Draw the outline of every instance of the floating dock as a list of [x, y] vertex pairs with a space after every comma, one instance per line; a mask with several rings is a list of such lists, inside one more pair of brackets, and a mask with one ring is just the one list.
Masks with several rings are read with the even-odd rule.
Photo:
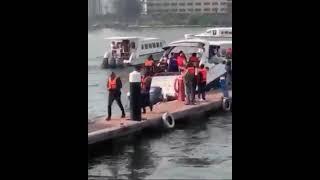
[[217, 110], [222, 108], [222, 93], [219, 91], [214, 91], [212, 92], [208, 92], [206, 96], [206, 101], [198, 102], [194, 105], [185, 105], [184, 102], [179, 101], [175, 100], [176, 101], [165, 102], [155, 105], [152, 112], [149, 111], [149, 107], [147, 107], [147, 113], [142, 115], [142, 121], [134, 121], [127, 119], [131, 115], [128, 113], [126, 114], [127, 118], [122, 118], [115, 116], [114, 115], [110, 121], [106, 121], [104, 117], [99, 118], [88, 124], [88, 145], [89, 145], [116, 138], [128, 135], [142, 130], [149, 127], [156, 127], [162, 125], [162, 115], [167, 112], [171, 113], [174, 118], [176, 122], [188, 117], [207, 112]]

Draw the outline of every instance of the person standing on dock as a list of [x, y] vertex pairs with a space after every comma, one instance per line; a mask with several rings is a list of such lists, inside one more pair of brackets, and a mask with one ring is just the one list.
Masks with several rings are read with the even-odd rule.
[[232, 69], [231, 65], [232, 67], [232, 62], [229, 60], [228, 60], [225, 67], [227, 74], [226, 78], [227, 80], [227, 84], [228, 86], [232, 84]]
[[194, 78], [195, 70], [193, 65], [190, 61], [184, 73], [183, 74], [186, 90], [186, 105], [190, 105], [194, 104], [194, 96], [195, 98], [194, 91]]
[[[229, 96], [227, 82], [226, 78], [227, 76], [227, 72], [225, 72], [220, 78], [220, 86], [221, 90], [223, 93], [223, 97], [228, 98]], [[223, 61], [223, 64], [226, 65], [226, 61]]]
[[121, 118], [125, 118], [125, 113], [121, 100], [121, 93], [122, 83], [120, 78], [116, 76], [114, 72], [111, 72], [111, 74], [109, 78], [108, 77], [107, 88], [109, 90], [108, 105], [108, 116], [106, 119], [108, 122], [111, 118], [111, 109], [113, 101], [116, 100], [116, 101], [122, 112], [122, 114]]
[[[196, 90], [198, 82], [198, 70], [200, 62], [199, 58], [197, 57], [197, 53], [192, 53], [192, 55], [189, 60], [189, 64], [190, 62], [193, 66], [195, 70], [195, 74], [194, 72], [195, 75], [193, 84], [194, 90], [194, 97], [196, 94]], [[192, 98], [195, 99], [195, 98], [196, 97]], [[199, 87], [198, 88], [199, 90]]]
[[154, 62], [154, 60], [152, 55], [151, 55], [145, 60], [144, 65], [145, 71], [150, 73], [152, 75], [154, 71], [154, 65], [155, 67]]
[[143, 78], [142, 76], [141, 83], [141, 88], [142, 102], [143, 100], [142, 104], [142, 108], [144, 115], [146, 112], [146, 106], [148, 106], [150, 107], [150, 111], [152, 111], [153, 107], [150, 101], [150, 91], [152, 79], [149, 72], [146, 72], [144, 76]]
[[206, 100], [205, 97], [205, 90], [206, 84], [207, 70], [208, 69], [204, 68], [204, 64], [201, 64], [199, 71], [199, 75], [198, 73], [199, 77], [198, 86], [198, 96], [199, 100]]

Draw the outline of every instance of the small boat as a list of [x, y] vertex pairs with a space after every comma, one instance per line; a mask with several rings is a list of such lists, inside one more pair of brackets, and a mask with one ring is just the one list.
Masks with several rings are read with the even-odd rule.
[[[183, 40], [176, 41], [169, 43], [165, 48], [164, 46], [165, 51], [163, 57], [170, 58], [171, 52], [177, 53], [183, 51], [187, 59], [191, 58], [192, 53], [197, 53], [197, 56], [200, 60], [200, 64], [204, 64], [208, 68], [207, 79], [207, 85], [206, 89], [217, 88], [219, 77], [223, 75], [226, 71], [224, 61], [227, 61], [226, 56], [226, 50], [232, 47], [232, 40], [226, 41], [210, 41], [203, 39], [185, 39]], [[160, 87], [162, 90], [162, 94], [165, 99], [173, 99], [176, 95], [175, 86], [175, 82], [178, 77], [181, 73], [162, 73], [154, 76], [152, 82], [151, 87]]]
[[158, 38], [138, 37], [110, 37], [104, 39], [111, 41], [111, 47], [105, 52], [102, 66], [103, 68], [123, 66], [124, 65], [136, 65], [143, 64], [145, 60], [150, 55], [152, 55], [155, 61], [159, 60], [164, 52], [163, 47], [166, 46], [166, 42]]
[[192, 34], [185, 34], [185, 39], [200, 38], [210, 40], [232, 40], [232, 27], [218, 27], [216, 28], [211, 28], [207, 30], [206, 31], [206, 32], [194, 35]]

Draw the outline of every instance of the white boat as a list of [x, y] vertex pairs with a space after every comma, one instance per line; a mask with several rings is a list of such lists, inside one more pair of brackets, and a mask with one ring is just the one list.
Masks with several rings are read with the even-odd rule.
[[211, 28], [207, 30], [206, 31], [206, 32], [194, 35], [195, 34], [185, 34], [185, 39], [200, 38], [210, 40], [232, 40], [232, 27], [218, 27], [216, 28]]
[[[197, 53], [197, 55], [200, 60], [200, 64], [206, 65], [204, 66], [209, 68], [207, 75], [207, 88], [209, 89], [214, 87], [217, 79], [226, 72], [225, 65], [221, 63], [227, 60], [225, 57], [226, 54], [224, 53], [228, 48], [232, 48], [232, 41], [210, 41], [203, 39], [185, 39], [183, 40], [175, 41], [168, 44], [168, 46], [164, 47], [165, 51], [163, 56], [169, 56], [170, 59], [171, 52], [177, 53], [183, 51], [188, 60], [191, 57], [192, 53]], [[180, 75], [176, 73], [177, 74], [162, 76], [154, 76], [152, 82], [151, 87], [161, 87], [164, 97], [175, 97], [175, 91], [174, 86], [175, 80]], [[217, 48], [217, 52], [213, 50]], [[213, 54], [216, 53], [216, 55]]]
[[125, 64], [130, 65], [136, 65], [143, 64], [145, 59], [150, 55], [152, 55], [155, 61], [159, 60], [164, 52], [163, 47], [166, 46], [166, 42], [158, 38], [138, 37], [110, 37], [105, 39], [110, 41], [111, 45], [105, 53], [103, 63], [103, 67], [107, 68], [108, 66], [114, 67]]

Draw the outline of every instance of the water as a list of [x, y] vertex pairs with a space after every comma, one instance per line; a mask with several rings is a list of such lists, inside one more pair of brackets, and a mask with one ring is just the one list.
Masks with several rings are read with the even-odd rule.
[[[185, 125], [180, 125], [171, 132], [161, 133], [151, 133], [143, 134], [128, 141], [114, 143], [103, 148], [99, 155], [89, 158], [88, 167], [89, 179], [117, 178], [124, 179], [171, 179], [175, 178], [180, 179], [232, 179], [232, 117], [231, 113], [219, 113], [193, 121]], [[88, 119], [98, 116], [103, 116], [106, 114], [107, 102], [106, 80], [111, 71], [101, 69], [100, 66], [105, 49], [109, 47], [109, 42], [103, 39], [104, 37], [115, 36], [143, 36], [158, 37], [164, 39], [169, 42], [183, 38], [184, 33], [199, 33], [205, 31], [207, 28], [158, 28], [154, 29], [147, 28], [138, 30], [118, 30], [106, 29], [88, 32]], [[122, 79], [123, 85], [122, 94], [122, 101], [125, 107], [127, 103], [126, 94], [129, 86], [128, 81], [128, 74], [133, 69], [114, 69], [113, 71]], [[113, 116], [120, 116], [120, 110], [115, 102], [113, 106]]]
[[96, 157], [90, 158], [88, 166], [89, 177], [101, 177], [125, 179], [209, 179], [232, 179], [232, 117], [230, 113], [222, 113], [202, 120], [198, 120], [191, 122], [186, 125], [180, 125], [172, 131], [164, 133], [159, 135], [147, 133], [142, 134], [134, 139], [125, 144], [117, 143], [105, 147], [107, 152], [102, 155]]

